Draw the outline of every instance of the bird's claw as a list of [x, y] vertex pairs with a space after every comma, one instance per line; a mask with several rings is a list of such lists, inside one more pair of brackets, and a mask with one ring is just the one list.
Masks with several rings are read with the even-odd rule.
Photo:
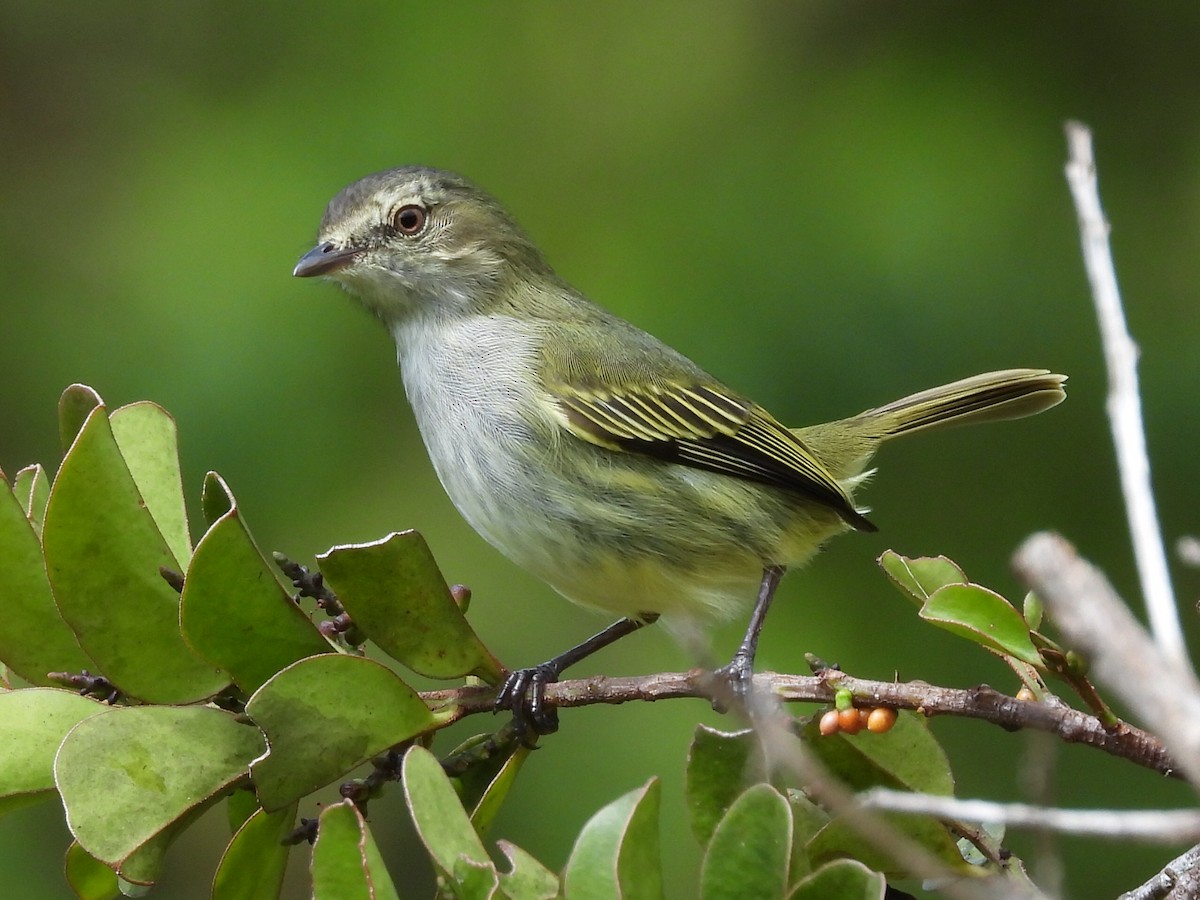
[[557, 709], [545, 700], [545, 687], [558, 681], [558, 672], [554, 667], [544, 664], [510, 672], [501, 686], [494, 703], [495, 711], [507, 710], [511, 712], [517, 736], [524, 745], [531, 747], [535, 745], [538, 737], [554, 733], [559, 727]]

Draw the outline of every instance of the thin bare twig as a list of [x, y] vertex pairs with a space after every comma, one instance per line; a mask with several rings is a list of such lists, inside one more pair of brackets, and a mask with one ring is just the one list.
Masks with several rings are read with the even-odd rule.
[[1090, 130], [1079, 122], [1068, 122], [1066, 126], [1070, 157], [1065, 170], [1078, 215], [1084, 259], [1099, 323], [1109, 377], [1108, 410], [1132, 540], [1144, 600], [1155, 639], [1164, 654], [1182, 663], [1188, 658], [1167, 564], [1167, 559], [1155, 506], [1141, 410], [1137, 371], [1138, 349], [1128, 331], [1122, 307], [1109, 241], [1110, 228], [1101, 206]]
[[1187, 661], [1163, 655], [1097, 567], [1079, 557], [1073, 547], [1061, 536], [1041, 532], [1026, 539], [1013, 558], [1016, 572], [1043, 600], [1050, 615], [1066, 637], [1066, 643], [1089, 658], [1092, 674], [1134, 709], [1154, 733], [1158, 735], [1193, 785], [1200, 785], [1200, 683]]
[[757, 704], [753, 716], [754, 728], [774, 766], [791, 772], [805, 788], [805, 793], [831, 814], [847, 824], [911, 876], [940, 884], [940, 893], [951, 900], [1049, 900], [1027, 878], [1020, 868], [1010, 869], [1002, 863], [991, 878], [964, 880], [920, 843], [859, 802], [859, 798], [826, 768], [821, 760], [792, 731], [790, 719], [777, 708], [770, 714], [765, 708], [766, 704]]
[[1137, 888], [1120, 895], [1116, 900], [1160, 900], [1177, 887], [1181, 879], [1189, 873], [1195, 873], [1200, 864], [1200, 845], [1192, 848], [1173, 860], [1152, 878]]
[[[1031, 731], [1027, 736], [1018, 771], [1018, 781], [1024, 802], [1035, 806], [1052, 807], [1056, 801], [1056, 784], [1059, 743], [1052, 735], [1042, 732]], [[1032, 834], [1034, 850], [1026, 860], [1038, 884], [1052, 897], [1064, 897], [1065, 869], [1059, 837], [1053, 830], [1034, 827]]]
[[858, 794], [858, 799], [866, 808], [932, 815], [936, 817], [982, 823], [1002, 823], [1008, 826], [1042, 828], [1075, 835], [1167, 843], [1180, 843], [1200, 839], [1200, 810], [1186, 810], [1062, 809], [1019, 803], [1002, 803], [874, 788]]

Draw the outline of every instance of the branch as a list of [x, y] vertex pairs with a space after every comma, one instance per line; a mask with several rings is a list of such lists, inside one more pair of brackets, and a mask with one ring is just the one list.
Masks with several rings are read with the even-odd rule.
[[1193, 893], [1177, 893], [1173, 895], [1182, 898], [1194, 895], [1197, 870], [1200, 865], [1200, 846], [1196, 846], [1173, 860], [1152, 878], [1134, 890], [1121, 894], [1116, 900], [1158, 900], [1181, 888], [1185, 891], [1191, 889]]
[[[927, 716], [951, 715], [985, 720], [1012, 732], [1024, 728], [1050, 733], [1065, 742], [1084, 744], [1166, 775], [1177, 775], [1178, 766], [1155, 735], [1124, 724], [1108, 732], [1095, 717], [1060, 704], [1022, 701], [983, 685], [966, 690], [941, 687], [918, 681], [903, 683], [860, 680], [832, 668], [814, 676], [764, 673], [754, 675], [754, 693], [765, 692], [783, 702], [833, 703], [837, 689], [849, 690], [859, 705], [877, 705], [917, 711]], [[710, 671], [697, 669], [687, 672], [616, 678], [601, 676], [563, 681], [546, 686], [546, 699], [556, 707], [567, 707], [687, 698], [713, 700]], [[470, 715], [493, 711], [494, 688], [473, 686], [421, 693], [422, 698], [433, 707], [453, 705], [453, 722]]]
[[1136, 365], [1138, 350], [1126, 327], [1108, 236], [1111, 230], [1101, 207], [1090, 131], [1081, 123], [1070, 122], [1065, 126], [1071, 155], [1065, 171], [1079, 219], [1083, 255], [1097, 313], [1109, 376], [1108, 410], [1132, 540], [1144, 599], [1155, 638], [1162, 652], [1179, 663], [1188, 659], [1177, 611], [1151, 485], [1149, 463], [1143, 426]]
[[[939, 892], [950, 900], [1049, 900], [1028, 878], [1020, 865], [1013, 868], [997, 854], [987, 854], [996, 867], [993, 877], [979, 879], [963, 878], [912, 836], [901, 832], [895, 825], [860, 803], [857, 796], [832, 773], [806, 743], [793, 734], [793, 722], [777, 707], [773, 713], [765, 709], [767, 703], [751, 706], [752, 724], [774, 766], [781, 766], [791, 771], [804, 787], [804, 793], [827, 812], [853, 829], [866, 841], [914, 878], [939, 886]], [[953, 822], [950, 830], [966, 835], [966, 829]]]
[[1046, 829], [1083, 836], [1176, 843], [1200, 839], [1200, 810], [1165, 810], [1075, 809], [1050, 808], [1020, 803], [1001, 803], [874, 788], [858, 794], [858, 799], [866, 808], [931, 815], [939, 818], [956, 819], [981, 823], [1001, 823], [1012, 826]]
[[1200, 785], [1200, 684], [1189, 664], [1164, 654], [1138, 622], [1098, 568], [1078, 556], [1074, 548], [1059, 535], [1040, 533], [1028, 538], [1016, 552], [1013, 564], [1019, 575], [1042, 600], [1069, 643], [1089, 658], [1092, 672], [1146, 721], [1194, 785]]

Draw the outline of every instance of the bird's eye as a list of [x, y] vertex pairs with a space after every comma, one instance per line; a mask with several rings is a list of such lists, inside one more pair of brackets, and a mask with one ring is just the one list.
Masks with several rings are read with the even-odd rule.
[[428, 214], [426, 209], [417, 205], [406, 205], [399, 208], [393, 215], [392, 220], [394, 228], [402, 235], [411, 236], [418, 234], [423, 230], [426, 224]]

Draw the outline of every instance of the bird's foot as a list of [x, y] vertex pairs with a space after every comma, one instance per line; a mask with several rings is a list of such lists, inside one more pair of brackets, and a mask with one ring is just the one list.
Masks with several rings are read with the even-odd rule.
[[735, 654], [730, 663], [713, 671], [713, 709], [719, 712], [725, 712], [732, 706], [745, 709], [753, 688], [754, 663], [751, 657], [740, 652]]
[[536, 666], [515, 670], [509, 673], [498, 692], [493, 706], [496, 711], [507, 710], [512, 713], [514, 725], [518, 739], [526, 746], [533, 747], [540, 736], [551, 734], [558, 730], [559, 725], [557, 709], [546, 701], [545, 692], [546, 685], [558, 682], [559, 669], [547, 662]]

